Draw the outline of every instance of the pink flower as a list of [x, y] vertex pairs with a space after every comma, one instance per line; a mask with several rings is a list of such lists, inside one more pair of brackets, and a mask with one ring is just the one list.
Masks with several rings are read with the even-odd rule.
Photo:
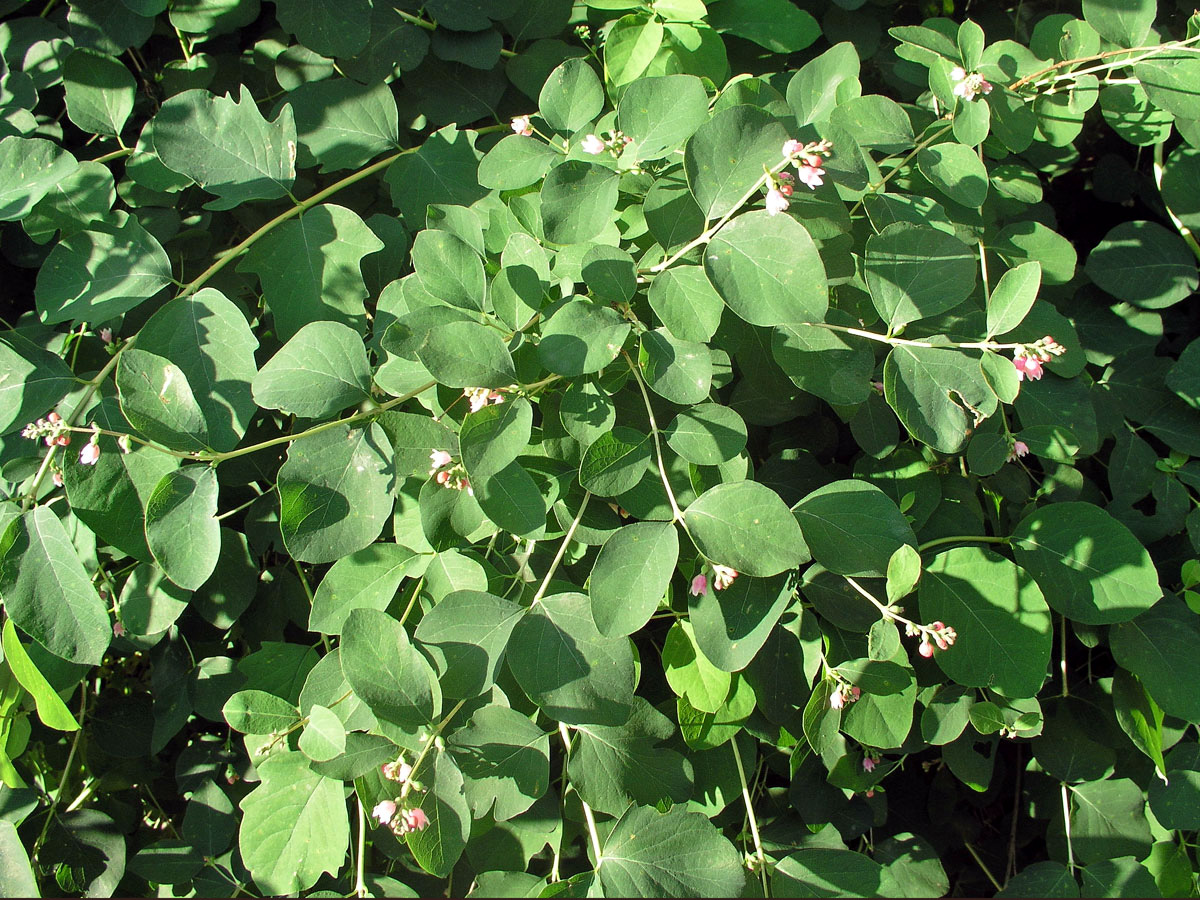
[[119, 621], [114, 622], [112, 630], [115, 637], [123, 637], [126, 633], [126, 627]]
[[443, 470], [436, 473], [436, 482], [445, 486], [449, 481], [451, 477], [448, 471]]
[[1018, 371], [1018, 381], [1028, 378], [1032, 380], [1039, 380], [1043, 374], [1043, 366], [1040, 360], [1031, 356], [1016, 356], [1013, 361], [1014, 366]]
[[1012, 462], [1018, 458], [1026, 456], [1029, 452], [1029, 446], [1024, 442], [1019, 440], [1014, 442], [1013, 448], [1009, 454], [1007, 461]]
[[412, 767], [402, 757], [392, 762], [386, 763], [381, 766], [381, 771], [385, 779], [402, 783], [408, 780], [412, 773]]
[[713, 586], [714, 590], [722, 590], [730, 586], [738, 574], [733, 568], [717, 564], [712, 565], [714, 577]]
[[782, 148], [782, 155], [786, 158], [791, 158], [800, 153], [803, 148], [803, 144], [797, 140], [793, 139], [788, 139], [784, 144]]
[[89, 442], [80, 451], [79, 458], [79, 462], [84, 465], [93, 465], [97, 462], [100, 455], [100, 449], [97, 443]]
[[513, 118], [510, 123], [512, 131], [517, 135], [524, 136], [532, 136], [533, 130], [529, 115], [521, 115]]
[[428, 817], [422, 809], [417, 808], [404, 809], [392, 824], [392, 831], [399, 836], [410, 832], [424, 830], [430, 823]]
[[594, 134], [588, 134], [582, 141], [580, 146], [583, 152], [593, 155], [597, 155], [601, 153], [606, 149], [606, 145], [604, 141]]
[[952, 92], [966, 101], [971, 101], [979, 94], [990, 94], [993, 87], [980, 73], [968, 73], [960, 66], [956, 66], [951, 70], [950, 77], [956, 83]]
[[382, 800], [372, 810], [371, 816], [377, 820], [380, 825], [385, 826], [389, 825], [396, 813], [397, 809], [397, 804], [392, 800]]
[[431, 474], [441, 468], [447, 465], [452, 461], [452, 456], [446, 451], [438, 450], [434, 449], [430, 454], [431, 464]]
[[831, 708], [837, 710], [844, 708], [846, 701], [842, 688], [839, 687], [831, 694], [829, 703]]
[[52, 481], [56, 487], [63, 487], [64, 483], [63, 475], [61, 471], [55, 470], [52, 473]]
[[919, 646], [919, 652], [922, 657], [927, 658], [931, 658], [934, 654], [934, 648], [926, 636]]
[[699, 596], [703, 595], [707, 592], [708, 586], [707, 576], [702, 573], [695, 576], [691, 581], [690, 592], [692, 596]]
[[823, 184], [822, 176], [825, 174], [825, 170], [814, 165], [804, 164], [799, 167], [797, 173], [799, 181], [813, 189]]
[[862, 764], [863, 770], [869, 773], [876, 769], [877, 762], [873, 757], [868, 756], [863, 759]]
[[861, 695], [861, 688], [855, 685], [850, 688], [850, 694], [849, 698], [852, 703], [860, 699]]
[[771, 188], [766, 195], [766, 210], [769, 215], [773, 216], [787, 209], [789, 205], [789, 202], [782, 192], [776, 188]]
[[113, 340], [113, 334], [112, 329], [108, 327], [100, 328], [99, 335], [103, 343], [107, 344], [111, 344]]

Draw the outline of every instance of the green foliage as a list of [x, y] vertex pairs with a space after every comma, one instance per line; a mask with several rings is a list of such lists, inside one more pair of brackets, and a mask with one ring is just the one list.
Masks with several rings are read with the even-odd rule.
[[362, 0], [0, 0], [0, 528], [0, 893], [16, 896], [1195, 896], [1200, 802], [1200, 618], [1200, 344], [1191, 303], [1200, 283], [1200, 17], [1151, 0], [971, 4], [846, 0], [557, 0], [392, 4]]

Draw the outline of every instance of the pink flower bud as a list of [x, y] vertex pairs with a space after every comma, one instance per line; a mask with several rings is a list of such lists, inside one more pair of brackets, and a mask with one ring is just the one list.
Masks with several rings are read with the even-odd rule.
[[852, 703], [860, 699], [861, 695], [861, 690], [859, 686], [855, 685], [850, 688], [850, 699]]
[[113, 333], [111, 328], [105, 327], [100, 329], [99, 335], [104, 344], [111, 344], [113, 341]]
[[63, 487], [64, 483], [63, 475], [61, 471], [56, 470], [52, 472], [52, 481], [56, 487]]
[[589, 134], [581, 142], [581, 150], [586, 153], [592, 155], [597, 155], [601, 153], [606, 149], [606, 145], [604, 141], [594, 134]]
[[57, 424], [62, 420], [58, 413], [51, 411], [46, 418], [50, 424]]
[[699, 596], [703, 595], [707, 592], [708, 586], [707, 576], [702, 573], [695, 576], [691, 581], [690, 592], [692, 596]]
[[84, 465], [93, 465], [97, 462], [100, 455], [100, 449], [97, 443], [89, 442], [80, 451], [79, 458], [79, 462]]
[[450, 473], [444, 470], [436, 472], [436, 480], [438, 484], [446, 485], [450, 478]]
[[922, 657], [927, 658], [931, 658], [934, 653], [934, 648], [927, 638], [920, 643], [919, 652]]

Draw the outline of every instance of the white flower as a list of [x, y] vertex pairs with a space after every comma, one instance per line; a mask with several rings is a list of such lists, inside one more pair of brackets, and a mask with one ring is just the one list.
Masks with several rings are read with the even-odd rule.
[[452, 456], [446, 451], [434, 449], [430, 454], [431, 464], [431, 468], [430, 473], [432, 474], [443, 467], [449, 464], [452, 460]]
[[594, 134], [588, 134], [582, 141], [580, 146], [583, 152], [593, 155], [597, 155], [601, 153], [606, 149], [606, 145], [604, 141]]
[[785, 196], [776, 188], [771, 188], [766, 195], [766, 210], [768, 214], [773, 216], [786, 210], [789, 206], [789, 202]]
[[737, 571], [731, 567], [718, 564], [713, 564], [712, 568], [714, 576], [713, 585], [713, 590], [723, 590], [730, 586], [738, 575]]

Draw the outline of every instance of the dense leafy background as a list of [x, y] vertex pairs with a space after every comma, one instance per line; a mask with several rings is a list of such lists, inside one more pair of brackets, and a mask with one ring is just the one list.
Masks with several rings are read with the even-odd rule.
[[[1199, 823], [1200, 345], [1195, 300], [1200, 219], [1200, 19], [1183, 0], [975, 3], [892, 0], [401, 0], [0, 0], [0, 601], [0, 893], [81, 896], [943, 896], [1194, 896]], [[832, 142], [823, 182], [772, 216], [761, 203], [786, 140]], [[398, 840], [369, 813], [401, 790], [379, 768], [404, 754], [429, 826]], [[1064, 347], [1040, 380], [1018, 381], [1012, 352], [1049, 334]], [[21, 436], [54, 409], [69, 447]], [[935, 622], [958, 632], [953, 647], [918, 653]], [[433, 450], [450, 455], [448, 486], [429, 471]], [[967, 97], [966, 73], [984, 77], [992, 90]], [[741, 573], [716, 591], [714, 563]], [[497, 400], [469, 413], [465, 392]], [[591, 155], [589, 134], [617, 148]]]

